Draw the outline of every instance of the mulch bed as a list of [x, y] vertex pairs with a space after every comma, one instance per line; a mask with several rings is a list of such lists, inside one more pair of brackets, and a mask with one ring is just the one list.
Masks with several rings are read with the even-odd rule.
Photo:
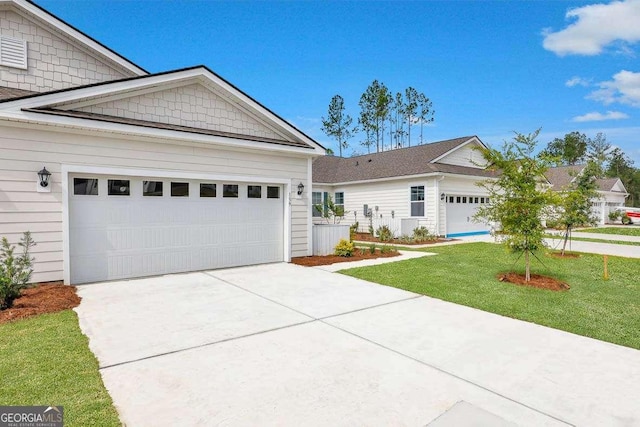
[[569, 258], [573, 259], [581, 257], [580, 256], [580, 254], [567, 252], [566, 251], [564, 255], [563, 256], [561, 252], [550, 252], [549, 255], [556, 258], [561, 258], [561, 259], [565, 258]]
[[380, 252], [380, 250], [376, 250], [375, 254], [371, 254], [367, 249], [363, 251], [357, 248], [356, 248], [353, 255], [350, 257], [343, 257], [335, 255], [298, 257], [292, 258], [291, 263], [304, 266], [314, 266], [327, 265], [336, 263], [347, 262], [370, 259], [383, 258], [399, 256], [401, 254], [395, 250], [385, 253]]
[[70, 286], [62, 284], [62, 282], [49, 282], [36, 285], [36, 286], [23, 291], [21, 296], [15, 300], [13, 306], [9, 309], [0, 311], [0, 323], [12, 321], [46, 313], [51, 313], [73, 308], [80, 304], [81, 298], [77, 295], [75, 286]]
[[502, 282], [507, 282], [519, 285], [527, 286], [550, 290], [557, 291], [562, 291], [571, 289], [569, 285], [554, 278], [535, 274], [530, 274], [530, 281], [526, 283], [524, 274], [512, 273], [504, 273], [499, 275], [498, 276], [498, 280]]
[[438, 238], [437, 240], [433, 240], [418, 242], [404, 242], [399, 239], [394, 239], [390, 241], [386, 242], [382, 242], [376, 237], [368, 233], [355, 233], [354, 240], [359, 241], [363, 241], [370, 242], [383, 245], [388, 243], [401, 245], [406, 246], [420, 245], [440, 243], [445, 242], [450, 242], [458, 239], [454, 239]]

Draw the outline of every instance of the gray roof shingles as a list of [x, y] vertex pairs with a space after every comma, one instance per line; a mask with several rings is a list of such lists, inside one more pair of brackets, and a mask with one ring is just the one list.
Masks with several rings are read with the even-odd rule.
[[362, 181], [385, 178], [419, 175], [433, 173], [447, 173], [485, 177], [494, 176], [493, 172], [478, 168], [450, 165], [439, 163], [430, 163], [435, 159], [475, 137], [468, 136], [428, 144], [347, 158], [343, 158], [332, 156], [325, 156], [315, 159], [313, 165], [313, 183], [338, 183]]
[[22, 97], [32, 95], [38, 92], [36, 92], [25, 90], [15, 88], [5, 87], [0, 86], [0, 100], [4, 100]]
[[[580, 165], [573, 165], [550, 168], [545, 174], [545, 176], [554, 190], [559, 191], [571, 184], [574, 178], [583, 171], [586, 165], [582, 164]], [[611, 191], [618, 180], [618, 178], [603, 178], [595, 180], [599, 191]]]

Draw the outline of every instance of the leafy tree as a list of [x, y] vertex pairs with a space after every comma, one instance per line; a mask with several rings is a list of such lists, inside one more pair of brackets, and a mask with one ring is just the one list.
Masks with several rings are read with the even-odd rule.
[[595, 138], [588, 140], [588, 145], [587, 158], [594, 163], [594, 172], [598, 178], [604, 177], [604, 165], [607, 160], [612, 148], [610, 143], [606, 142], [606, 136], [602, 133], [598, 133]]
[[[361, 128], [365, 133], [365, 138], [361, 145], [366, 146], [369, 153], [374, 142], [374, 135], [377, 135], [378, 127], [377, 129], [376, 112], [377, 94], [379, 90], [380, 83], [375, 79], [367, 88], [361, 96], [359, 101], [360, 111], [358, 122]], [[377, 150], [379, 151], [379, 146], [377, 146]]]
[[567, 241], [569, 240], [572, 229], [577, 226], [586, 225], [593, 225], [597, 224], [597, 219], [592, 215], [591, 204], [592, 199], [598, 197], [596, 180], [597, 166], [594, 162], [589, 161], [584, 169], [575, 178], [572, 183], [560, 192], [558, 205], [559, 209], [559, 223], [563, 225], [565, 229], [564, 240], [561, 255], [565, 254]]
[[404, 113], [406, 117], [408, 141], [408, 145], [411, 146], [411, 128], [416, 118], [417, 113], [418, 109], [418, 103], [420, 95], [416, 89], [412, 87], [408, 87], [405, 91], [405, 100]]
[[548, 208], [553, 202], [555, 197], [550, 189], [542, 184], [545, 180], [544, 175], [550, 164], [547, 156], [533, 156], [537, 139], [540, 129], [528, 135], [517, 133], [513, 140], [504, 144], [501, 150], [490, 148], [481, 148], [480, 150], [489, 169], [500, 172], [495, 179], [486, 180], [478, 184], [487, 190], [492, 203], [478, 207], [474, 220], [500, 224], [503, 243], [514, 253], [525, 254], [525, 280], [530, 282], [530, 255], [544, 247], [544, 229], [541, 219]]
[[377, 124], [377, 141], [378, 151], [384, 151], [384, 135], [385, 123], [389, 116], [390, 111], [390, 107], [393, 101], [393, 97], [384, 83], [381, 83], [378, 89], [376, 100], [375, 116]]
[[339, 224], [344, 217], [349, 212], [344, 210], [344, 206], [338, 204], [337, 206], [329, 194], [324, 204], [315, 204], [314, 209], [321, 214], [321, 217], [326, 220], [327, 224], [331, 223], [333, 220], [333, 224]]
[[326, 119], [322, 116], [322, 130], [327, 136], [335, 138], [338, 144], [340, 157], [342, 157], [342, 150], [348, 148], [348, 140], [353, 137], [353, 133], [357, 132], [357, 128], [352, 126], [352, 117], [345, 113], [344, 100], [340, 95], [335, 95], [331, 100], [328, 109], [328, 115]]
[[330, 148], [326, 148], [325, 151], [326, 155], [333, 156], [335, 155], [334, 150]]
[[605, 176], [612, 178], [620, 178], [629, 194], [627, 201], [627, 206], [640, 206], [640, 169], [633, 167], [634, 163], [620, 148], [616, 147], [610, 153], [607, 167], [605, 171]]
[[547, 146], [543, 151], [545, 155], [556, 158], [556, 165], [574, 165], [582, 163], [585, 160], [587, 152], [588, 139], [586, 135], [578, 132], [572, 132], [566, 134], [563, 139], [557, 138], [547, 144]]
[[435, 112], [432, 107], [432, 103], [429, 98], [424, 95], [424, 93], [420, 93], [417, 100], [418, 106], [418, 115], [417, 117], [420, 123], [420, 144], [424, 143], [423, 142], [423, 125], [433, 122]]

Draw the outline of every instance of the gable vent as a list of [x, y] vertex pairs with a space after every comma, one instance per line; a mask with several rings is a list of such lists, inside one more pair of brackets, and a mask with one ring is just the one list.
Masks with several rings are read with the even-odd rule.
[[26, 40], [12, 38], [1, 36], [0, 39], [0, 65], [23, 69], [27, 69], [27, 44]]

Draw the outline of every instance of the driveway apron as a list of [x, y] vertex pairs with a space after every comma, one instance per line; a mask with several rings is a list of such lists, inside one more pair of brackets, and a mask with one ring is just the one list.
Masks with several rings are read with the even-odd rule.
[[640, 352], [468, 308], [318, 269], [280, 263], [266, 265], [79, 286], [82, 303], [77, 309], [81, 325], [100, 364], [102, 377], [126, 426], [198, 425], [276, 425], [343, 426], [362, 425], [455, 426], [484, 420], [486, 425], [632, 425], [640, 423], [640, 411], [632, 397], [640, 395], [640, 386], [632, 381], [632, 372], [640, 372]]

